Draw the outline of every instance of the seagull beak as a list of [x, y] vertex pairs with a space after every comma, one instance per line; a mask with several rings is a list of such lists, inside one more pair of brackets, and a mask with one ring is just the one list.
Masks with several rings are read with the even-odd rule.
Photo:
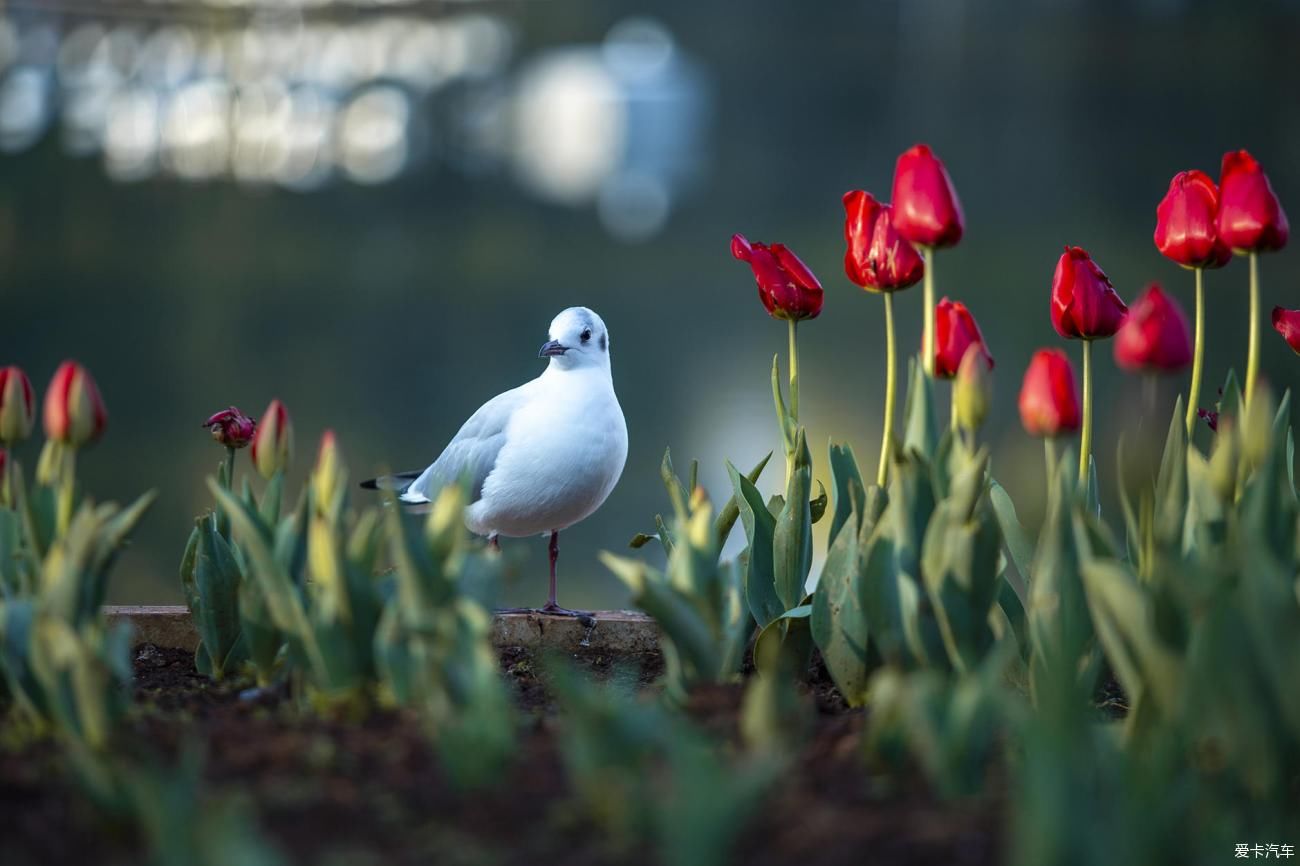
[[538, 357], [550, 357], [563, 355], [569, 348], [563, 345], [559, 341], [551, 340], [543, 345], [540, 350]]

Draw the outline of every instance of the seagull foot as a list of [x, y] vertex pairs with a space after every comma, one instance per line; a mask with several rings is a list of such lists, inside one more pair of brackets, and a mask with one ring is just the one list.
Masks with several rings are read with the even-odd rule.
[[588, 611], [580, 611], [563, 608], [553, 603], [548, 603], [535, 612], [555, 616], [572, 617], [581, 620], [588, 620], [595, 621], [594, 615]]
[[567, 609], [559, 606], [549, 604], [539, 608], [525, 607], [499, 608], [494, 611], [498, 614], [537, 614], [576, 618], [584, 625], [590, 626], [595, 624], [596, 618], [592, 612]]

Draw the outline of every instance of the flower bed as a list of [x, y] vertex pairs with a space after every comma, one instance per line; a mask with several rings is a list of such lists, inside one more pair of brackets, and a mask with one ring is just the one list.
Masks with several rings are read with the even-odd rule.
[[[303, 716], [280, 695], [240, 699], [240, 684], [214, 684], [194, 669], [192, 653], [145, 644], [134, 648], [135, 707], [115, 747], [123, 752], [157, 752], [176, 760], [189, 743], [202, 743], [202, 783], [211, 799], [231, 794], [251, 806], [263, 837], [296, 863], [655, 863], [655, 854], [583, 816], [563, 767], [555, 700], [547, 689], [540, 658], [522, 647], [504, 647], [500, 665], [523, 717], [518, 752], [508, 768], [485, 789], [467, 793], [446, 780], [425, 730], [413, 712], [377, 711], [362, 718]], [[816, 705], [814, 728], [796, 764], [740, 832], [739, 863], [857, 864], [865, 850], [893, 864], [989, 864], [998, 862], [1005, 818], [1000, 781], [987, 796], [957, 804], [941, 800], [918, 778], [897, 782], [884, 773], [870, 773], [861, 760], [862, 711], [849, 710], [823, 672], [811, 676], [808, 700]], [[48, 743], [43, 748], [0, 751], [0, 837], [5, 838], [6, 864], [80, 865], [141, 863], [151, 847], [139, 828], [96, 810]], [[581, 648], [567, 658], [597, 682], [618, 681], [628, 696], [650, 700], [663, 665], [657, 653], [618, 657]], [[684, 707], [688, 717], [723, 741], [739, 743], [740, 685], [699, 688]]]

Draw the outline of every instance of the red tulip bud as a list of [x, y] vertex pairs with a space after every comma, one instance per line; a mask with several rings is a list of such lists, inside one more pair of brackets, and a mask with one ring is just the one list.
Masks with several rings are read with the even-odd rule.
[[278, 399], [273, 399], [257, 424], [252, 441], [251, 458], [259, 473], [265, 478], [271, 479], [278, 471], [286, 470], [292, 456], [293, 440], [291, 421], [283, 405]]
[[993, 361], [976, 322], [966, 306], [960, 302], [953, 302], [944, 296], [936, 306], [936, 337], [934, 374], [937, 378], [950, 379], [955, 376], [968, 348], [975, 346], [984, 356], [986, 368], [992, 369]]
[[1031, 436], [1051, 437], [1076, 431], [1080, 428], [1080, 404], [1072, 366], [1066, 354], [1058, 349], [1041, 349], [1033, 357], [1024, 377], [1019, 399], [1019, 409], [1023, 426]]
[[1057, 265], [1052, 286], [1051, 318], [1054, 328], [1063, 337], [1090, 340], [1114, 336], [1128, 309], [1115, 291], [1108, 277], [1082, 248], [1067, 246]]
[[1232, 253], [1228, 246], [1219, 239], [1216, 226], [1218, 206], [1218, 191], [1212, 179], [1201, 170], [1181, 171], [1172, 178], [1168, 191], [1157, 207], [1157, 223], [1154, 235], [1154, 243], [1163, 255], [1185, 267], [1194, 268], [1215, 268], [1224, 266], [1231, 258]]
[[1171, 372], [1181, 370], [1191, 363], [1192, 355], [1191, 335], [1185, 315], [1176, 302], [1164, 293], [1158, 284], [1152, 284], [1130, 309], [1116, 336], [1113, 355], [1119, 367], [1136, 372], [1156, 371]]
[[909, 242], [903, 238], [894, 225], [895, 214], [892, 207], [881, 203], [865, 191], [851, 191], [842, 196], [846, 212], [845, 229], [846, 246], [845, 263], [846, 276], [855, 284], [874, 292], [891, 292], [906, 288], [920, 281], [924, 274], [924, 261]]
[[106, 411], [95, 382], [87, 370], [77, 362], [69, 360], [59, 366], [45, 394], [43, 418], [46, 435], [50, 440], [64, 442], [76, 448], [97, 440], [103, 434], [107, 421]]
[[1286, 245], [1289, 234], [1288, 221], [1267, 177], [1258, 162], [1245, 150], [1226, 153], [1223, 158], [1220, 182], [1217, 227], [1219, 238], [1235, 252], [1240, 253], [1278, 250]]
[[255, 431], [255, 422], [233, 406], [209, 417], [202, 426], [210, 429], [214, 440], [231, 448], [242, 449], [252, 441]]
[[1297, 354], [1300, 354], [1300, 310], [1288, 310], [1279, 306], [1273, 309], [1271, 319], [1274, 328]]
[[918, 144], [898, 156], [892, 187], [892, 204], [895, 211], [894, 224], [901, 236], [914, 245], [933, 248], [956, 245], [963, 235], [964, 219], [958, 198], [950, 178], [943, 164], [925, 144]]
[[23, 440], [30, 434], [34, 421], [35, 410], [33, 389], [26, 374], [17, 366], [8, 366], [0, 370], [0, 443], [11, 445]]
[[824, 298], [823, 288], [813, 273], [791, 250], [779, 243], [768, 245], [759, 242], [751, 243], [742, 234], [735, 234], [731, 241], [732, 256], [750, 265], [756, 281], [760, 299], [768, 313], [775, 318], [798, 320], [815, 318], [821, 312]]

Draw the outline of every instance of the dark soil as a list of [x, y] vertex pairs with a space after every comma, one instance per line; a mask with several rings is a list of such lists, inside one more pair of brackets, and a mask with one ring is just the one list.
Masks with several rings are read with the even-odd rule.
[[[238, 792], [253, 803], [261, 828], [296, 864], [636, 864], [657, 862], [647, 846], [616, 845], [580, 811], [566, 780], [555, 736], [555, 711], [539, 659], [520, 647], [501, 653], [502, 670], [514, 689], [522, 718], [517, 755], [495, 784], [470, 793], [450, 784], [418, 719], [408, 711], [376, 710], [357, 718], [328, 718], [299, 710], [282, 696], [241, 693], [241, 685], [215, 684], [195, 671], [191, 653], [143, 645], [136, 648], [136, 707], [120, 748], [173, 756], [196, 741], [205, 755], [204, 777], [211, 792]], [[939, 801], [916, 777], [902, 781], [875, 777], [859, 755], [864, 714], [847, 708], [823, 671], [814, 667], [807, 685], [816, 720], [802, 755], [778, 781], [750, 826], [741, 832], [734, 862], [747, 864], [993, 864], [999, 860], [1004, 812], [998, 794], [974, 802]], [[7, 866], [46, 866], [143, 863], [143, 841], [129, 823], [114, 822], [86, 799], [52, 741], [0, 737], [0, 860]], [[721, 740], [737, 740], [741, 687], [718, 687], [696, 691], [686, 709], [696, 723]], [[659, 655], [631, 658], [578, 653], [571, 660], [589, 675], [645, 689], [663, 672]]]

